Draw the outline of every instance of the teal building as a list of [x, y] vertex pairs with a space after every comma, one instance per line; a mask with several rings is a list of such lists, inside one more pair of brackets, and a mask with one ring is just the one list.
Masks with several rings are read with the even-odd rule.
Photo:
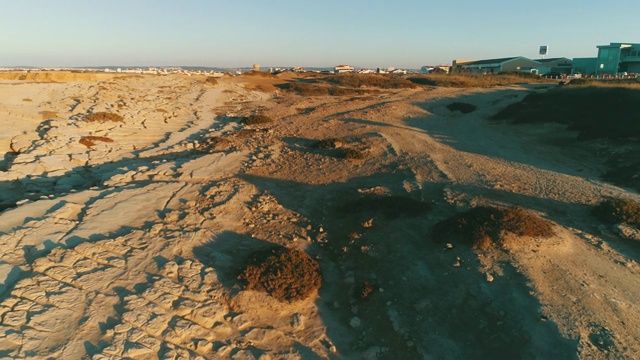
[[603, 45], [597, 46], [598, 50], [598, 54], [595, 75], [610, 74], [614, 75], [626, 72], [627, 73], [640, 73], [640, 44], [635, 43], [611, 43], [608, 45]]

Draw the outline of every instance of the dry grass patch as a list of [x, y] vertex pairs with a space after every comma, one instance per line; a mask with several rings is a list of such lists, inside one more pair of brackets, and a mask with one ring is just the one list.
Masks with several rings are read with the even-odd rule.
[[84, 118], [84, 121], [89, 122], [98, 122], [102, 123], [107, 122], [124, 122], [124, 118], [120, 115], [112, 113], [102, 112], [95, 112], [97, 113], [92, 113], [88, 115]]
[[640, 227], [640, 203], [637, 202], [630, 199], [625, 199], [609, 197], [602, 201], [592, 209], [592, 214], [600, 220], [606, 223], [613, 224], [624, 223], [636, 227]]
[[553, 228], [550, 222], [535, 215], [520, 207], [503, 208], [489, 207], [477, 207], [438, 223], [433, 228], [432, 235], [436, 240], [449, 242], [453, 240], [471, 244], [476, 249], [486, 250], [493, 244], [499, 244], [503, 242], [505, 233], [511, 233], [523, 237], [529, 237], [548, 238], [554, 235]]
[[217, 85], [218, 83], [218, 82], [215, 78], [211, 77], [207, 77], [204, 82], [205, 84], [212, 85]]
[[40, 111], [39, 113], [42, 117], [43, 120], [46, 120], [59, 117], [58, 116], [58, 113], [53, 111]]
[[338, 149], [335, 155], [336, 157], [344, 159], [356, 160], [360, 160], [365, 158], [366, 157], [364, 153], [358, 150], [353, 148], [352, 148], [345, 147]]
[[87, 137], [82, 137], [79, 141], [79, 143], [84, 145], [88, 148], [91, 149], [96, 143], [97, 142], [114, 142], [111, 138], [99, 136], [85, 136]]
[[245, 121], [246, 125], [253, 125], [270, 123], [274, 121], [273, 119], [268, 116], [264, 115], [252, 115], [248, 117], [247, 117]]
[[23, 98], [22, 101], [25, 102], [32, 102], [33, 100], [29, 98]]
[[471, 74], [430, 74], [411, 76], [407, 80], [416, 84], [434, 86], [461, 88], [480, 87], [487, 87], [502, 86], [527, 83], [543, 83], [556, 82], [533, 74], [523, 73], [510, 73], [508, 74], [487, 75]]
[[244, 284], [246, 289], [262, 291], [282, 302], [292, 302], [305, 299], [320, 288], [322, 280], [318, 263], [307, 254], [299, 250], [278, 247], [257, 252], [251, 256], [245, 268], [238, 277]]
[[327, 82], [341, 86], [356, 88], [365, 87], [370, 87], [384, 89], [400, 89], [415, 88], [416, 84], [403, 78], [394, 75], [376, 74], [337, 74], [324, 78]]

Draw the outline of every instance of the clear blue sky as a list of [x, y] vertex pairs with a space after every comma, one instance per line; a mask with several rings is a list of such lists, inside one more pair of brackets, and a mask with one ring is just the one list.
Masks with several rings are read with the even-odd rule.
[[344, 63], [361, 67], [381, 67], [418, 68], [422, 65], [450, 64], [453, 59], [477, 59], [513, 56], [537, 57], [539, 45], [549, 45], [549, 57], [588, 57], [596, 55], [596, 45], [612, 42], [640, 42], [640, 0], [599, 1], [589, 0], [551, 0], [527, 1], [481, 0], [435, 1], [421, 0], [371, 1], [349, 0], [273, 0], [267, 1], [233, 0], [0, 0], [0, 66], [9, 66], [186, 65], [240, 67], [258, 63], [264, 66], [309, 66], [326, 67]]

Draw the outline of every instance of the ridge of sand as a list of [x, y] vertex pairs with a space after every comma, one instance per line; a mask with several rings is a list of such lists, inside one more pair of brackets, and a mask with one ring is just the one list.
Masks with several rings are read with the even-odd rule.
[[[0, 82], [0, 118], [9, 130], [0, 137], [6, 171], [0, 171], [0, 204], [13, 207], [0, 213], [0, 356], [12, 358], [117, 359], [231, 358], [235, 359], [380, 358], [561, 358], [612, 359], [640, 357], [640, 335], [638, 247], [590, 219], [588, 207], [607, 195], [640, 198], [635, 194], [598, 180], [601, 166], [579, 146], [565, 151], [540, 139], [571, 142], [571, 136], [553, 125], [514, 127], [485, 121], [491, 115], [535, 89], [523, 85], [490, 89], [430, 89], [388, 90], [372, 96], [302, 97], [279, 91], [256, 91], [295, 77], [271, 79], [223, 78], [214, 87], [197, 78], [175, 76], [90, 79], [65, 83]], [[526, 246], [506, 246], [480, 254], [458, 243], [446, 250], [447, 239], [431, 239], [430, 226], [452, 214], [480, 204], [522, 205], [555, 222], [556, 235], [552, 240], [529, 239]], [[319, 293], [301, 302], [286, 305], [258, 292], [241, 290], [236, 272], [250, 253], [273, 243], [305, 250], [320, 262], [324, 283]], [[434, 210], [425, 216], [392, 218], [338, 213], [339, 206], [364, 194], [391, 194], [432, 203]], [[309, 147], [312, 141], [340, 136], [348, 146], [367, 154], [364, 160], [343, 160]], [[83, 119], [89, 112], [119, 113], [123, 122], [86, 123]], [[243, 126], [242, 118], [256, 112], [268, 114], [277, 122], [260, 126]], [[454, 100], [478, 105], [474, 113], [460, 114], [445, 108]], [[86, 136], [111, 139], [88, 146], [79, 142]], [[373, 284], [370, 298], [360, 295], [364, 283]], [[213, 147], [210, 138], [226, 139]]]

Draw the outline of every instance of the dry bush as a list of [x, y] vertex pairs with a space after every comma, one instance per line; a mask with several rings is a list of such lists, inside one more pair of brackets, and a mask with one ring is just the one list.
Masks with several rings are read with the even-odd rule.
[[366, 299], [367, 298], [373, 293], [374, 289], [372, 285], [367, 281], [364, 281], [360, 289], [360, 295], [362, 299]]
[[96, 143], [97, 141], [104, 142], [114, 142], [111, 138], [99, 136], [85, 136], [87, 137], [82, 137], [79, 141], [79, 143], [84, 145], [88, 148], [92, 148]]
[[247, 117], [245, 121], [246, 125], [252, 125], [269, 123], [273, 122], [273, 119], [268, 116], [264, 115], [252, 115], [248, 117]]
[[212, 85], [217, 85], [218, 83], [218, 82], [215, 78], [211, 77], [207, 77], [205, 81], [204, 80], [205, 84]]
[[625, 223], [636, 227], [640, 227], [640, 203], [637, 202], [630, 199], [626, 199], [607, 197], [592, 209], [592, 214], [599, 219], [604, 222], [612, 224]]
[[29, 98], [23, 98], [22, 101], [27, 102], [32, 102], [33, 100]]
[[341, 147], [345, 144], [345, 141], [341, 138], [329, 138], [321, 140], [320, 140], [311, 144], [312, 149], [313, 148], [322, 149], [335, 149]]
[[551, 223], [529, 212], [521, 207], [504, 208], [488, 207], [477, 207], [437, 223], [433, 229], [432, 234], [435, 239], [443, 241], [455, 240], [470, 243], [475, 249], [486, 249], [494, 243], [502, 243], [505, 232], [512, 233], [519, 236], [548, 238], [554, 235]]
[[256, 290], [265, 292], [280, 301], [292, 302], [305, 299], [315, 291], [320, 288], [322, 280], [318, 263], [307, 254], [299, 250], [278, 247], [257, 252], [249, 260], [245, 268], [238, 277], [244, 284], [246, 289]]
[[363, 159], [365, 158], [365, 154], [357, 149], [346, 147], [338, 149], [338, 150], [335, 155], [336, 157], [344, 159], [349, 159], [358, 160]]
[[357, 88], [364, 87], [371, 87], [385, 89], [397, 89], [416, 88], [415, 84], [403, 78], [394, 75], [380, 74], [337, 74], [325, 78], [325, 81], [341, 86]]
[[97, 113], [92, 113], [88, 115], [84, 118], [84, 121], [89, 122], [100, 122], [100, 123], [112, 121], [110, 122], [124, 122], [124, 118], [121, 116], [117, 114], [104, 112], [95, 112]]
[[451, 111], [459, 111], [464, 114], [470, 113], [476, 110], [477, 109], [476, 105], [460, 102], [454, 102], [446, 106]]

